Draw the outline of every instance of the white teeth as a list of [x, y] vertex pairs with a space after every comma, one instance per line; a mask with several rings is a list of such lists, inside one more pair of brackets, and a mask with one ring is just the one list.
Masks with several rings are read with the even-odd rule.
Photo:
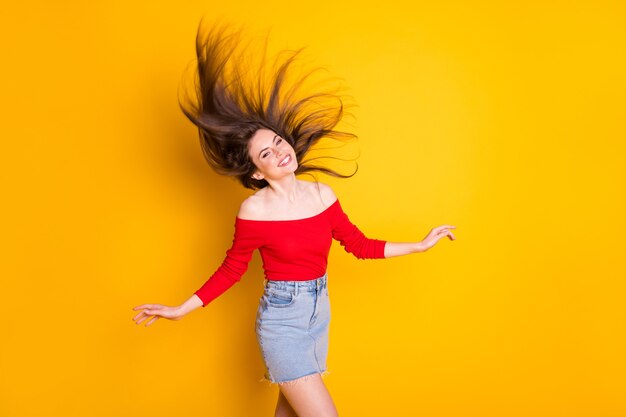
[[282, 167], [289, 163], [291, 159], [291, 157], [289, 154], [287, 157], [282, 160], [279, 164], [279, 167]]

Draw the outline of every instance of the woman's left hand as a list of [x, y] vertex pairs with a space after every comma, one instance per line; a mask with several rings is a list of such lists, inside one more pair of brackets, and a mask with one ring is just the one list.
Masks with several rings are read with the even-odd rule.
[[449, 229], [455, 229], [457, 226], [447, 225], [444, 225], [433, 228], [426, 237], [422, 240], [421, 245], [424, 252], [434, 246], [442, 237], [448, 236], [451, 241], [457, 239]]

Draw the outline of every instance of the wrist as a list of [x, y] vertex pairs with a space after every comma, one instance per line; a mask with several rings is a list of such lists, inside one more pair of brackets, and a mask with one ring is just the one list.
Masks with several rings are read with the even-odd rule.
[[189, 301], [186, 301], [186, 302], [176, 307], [177, 313], [182, 317], [186, 315], [191, 312], [194, 308], [194, 307], [190, 305]]
[[414, 249], [414, 252], [418, 253], [425, 252], [426, 250], [426, 248], [423, 242], [421, 240], [420, 242], [416, 242]]
[[185, 316], [188, 312], [184, 304], [182, 304], [175, 307], [177, 315], [180, 317], [181, 317]]
[[182, 304], [177, 307], [177, 309], [182, 316], [186, 315], [197, 308], [202, 306], [203, 302], [195, 292], [191, 297]]

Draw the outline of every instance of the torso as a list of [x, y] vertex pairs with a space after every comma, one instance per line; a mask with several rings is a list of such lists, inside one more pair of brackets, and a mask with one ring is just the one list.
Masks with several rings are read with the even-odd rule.
[[308, 218], [318, 215], [335, 202], [336, 197], [330, 187], [322, 183], [297, 180], [298, 192], [298, 199], [292, 202], [285, 199], [279, 199], [270, 192], [269, 188], [265, 188], [258, 191], [243, 202], [238, 215], [239, 219], [260, 220], [294, 220]]

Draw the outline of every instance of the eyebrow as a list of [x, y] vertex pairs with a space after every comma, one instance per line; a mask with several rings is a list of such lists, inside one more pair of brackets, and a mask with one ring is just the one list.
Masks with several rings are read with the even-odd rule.
[[[259, 158], [263, 152], [269, 148], [270, 147], [267, 147], [263, 149], [259, 152]], [[274, 142], [279, 135], [275, 135], [272, 141], [273, 144]]]

